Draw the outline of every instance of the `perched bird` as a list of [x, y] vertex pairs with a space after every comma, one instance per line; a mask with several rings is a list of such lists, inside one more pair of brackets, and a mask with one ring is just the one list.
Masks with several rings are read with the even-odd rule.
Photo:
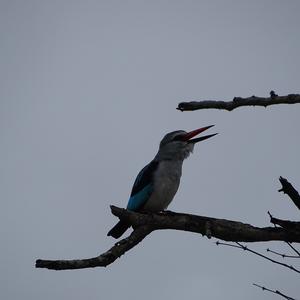
[[[210, 128], [215, 125], [211, 125], [188, 132], [181, 130], [171, 132], [165, 135], [160, 143], [158, 152], [152, 161], [140, 171], [134, 183], [126, 209], [137, 212], [141, 211], [158, 212], [166, 209], [174, 197], [178, 189], [182, 172], [182, 168], [183, 160], [187, 158], [192, 151], [196, 143], [207, 139], [217, 134], [208, 135], [192, 139], [194, 137], [200, 133]], [[119, 238], [131, 225], [121, 220], [106, 234], [115, 238]]]

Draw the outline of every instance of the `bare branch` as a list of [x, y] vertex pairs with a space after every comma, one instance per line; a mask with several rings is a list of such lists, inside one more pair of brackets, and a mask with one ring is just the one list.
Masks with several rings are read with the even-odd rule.
[[284, 259], [285, 258], [298, 258], [299, 260], [300, 256], [299, 255], [295, 256], [296, 255], [289, 255], [275, 251], [268, 248], [267, 247], [266, 251], [276, 255], [280, 256]]
[[[292, 221], [287, 220], [281, 220], [273, 217], [271, 213], [268, 210], [268, 214], [270, 218], [270, 222], [273, 223], [275, 228], [278, 226], [277, 223], [284, 222], [285, 222], [286, 225], [288, 223]], [[300, 252], [290, 243], [292, 242], [289, 242], [285, 241], [286, 244], [299, 256], [300, 256]], [[284, 227], [286, 226], [281, 226]], [[300, 226], [299, 229], [300, 231]]]
[[181, 213], [168, 212], [156, 213], [137, 213], [113, 206], [111, 206], [111, 210], [114, 215], [132, 224], [134, 230], [130, 236], [115, 244], [110, 250], [94, 258], [74, 260], [36, 260], [36, 268], [45, 268], [57, 270], [73, 269], [77, 269], [102, 266], [106, 266], [112, 263], [119, 257], [132, 248], [145, 238], [148, 234], [155, 230], [168, 229], [180, 230], [198, 233], [209, 237], [214, 237], [226, 241], [258, 242], [274, 240], [294, 242], [300, 243], [300, 232], [290, 231], [283, 228], [265, 227], [261, 228], [240, 222]]
[[146, 225], [151, 226], [152, 230], [169, 229], [180, 230], [199, 233], [206, 236], [209, 232], [210, 236], [226, 241], [255, 242], [260, 242], [274, 240], [296, 242], [300, 243], [300, 231], [295, 231], [285, 230], [284, 228], [264, 227], [262, 228], [236, 221], [189, 214], [170, 212], [157, 213], [149, 214], [137, 213], [113, 206], [111, 205], [112, 213], [116, 216], [127, 221], [135, 227]]
[[293, 104], [300, 103], [300, 94], [291, 94], [284, 96], [279, 96], [274, 93], [274, 91], [270, 91], [270, 97], [259, 97], [253, 96], [245, 98], [239, 97], [234, 97], [232, 101], [223, 101], [207, 100], [199, 101], [183, 102], [179, 103], [177, 109], [181, 111], [191, 111], [203, 109], [221, 109], [229, 111], [235, 110], [233, 109], [244, 106], [261, 106], [266, 107], [271, 105], [280, 104]]
[[274, 263], [285, 267], [298, 273], [300, 273], [300, 270], [297, 269], [291, 265], [285, 264], [270, 258], [256, 251], [249, 248], [250, 247], [245, 246], [238, 242], [235, 243], [238, 245], [232, 245], [234, 244], [219, 242], [219, 241], [215, 244], [219, 245], [228, 246], [241, 249], [245, 251], [247, 251], [251, 253], [261, 257]]
[[264, 291], [268, 291], [275, 294], [279, 295], [288, 300], [295, 300], [297, 299], [288, 296], [284, 294], [277, 290], [272, 290], [263, 286], [259, 285], [255, 283], [253, 283], [253, 285], [260, 288]]
[[298, 208], [299, 210], [300, 208], [300, 196], [298, 192], [288, 180], [280, 176], [279, 180], [282, 185], [282, 188], [277, 191], [282, 192], [288, 195], [294, 203]]
[[118, 258], [131, 249], [144, 239], [151, 231], [147, 225], [146, 226], [142, 226], [134, 230], [129, 237], [123, 239], [118, 242], [110, 249], [104, 253], [96, 257], [86, 259], [64, 260], [46, 260], [38, 259], [36, 262], [36, 268], [45, 268], [55, 270], [80, 269], [86, 268], [101, 267], [105, 267], [114, 262]]
[[300, 252], [289, 242], [286, 242], [291, 249], [298, 255], [300, 256]]

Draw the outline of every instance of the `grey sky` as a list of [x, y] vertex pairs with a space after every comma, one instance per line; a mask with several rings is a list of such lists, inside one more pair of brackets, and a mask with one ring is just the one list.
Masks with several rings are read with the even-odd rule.
[[[166, 132], [179, 129], [189, 130], [216, 123], [215, 131], [221, 134], [195, 148], [194, 154], [185, 162], [180, 189], [169, 209], [179, 211], [238, 220], [261, 226], [268, 226], [267, 210], [282, 218], [299, 219], [299, 214], [287, 197], [278, 193], [278, 176], [285, 176], [300, 189], [299, 160], [299, 105], [276, 106], [265, 109], [247, 107], [230, 112], [216, 111], [178, 112], [175, 108], [182, 100], [213, 99], [228, 100], [235, 96], [266, 95], [273, 88], [278, 94], [299, 93], [300, 46], [299, 37], [300, 1], [28, 1], [0, 0], [0, 194], [1, 198], [0, 221], [1, 248], [0, 299], [145, 299], [274, 299], [273, 295], [264, 293], [251, 285], [255, 282], [279, 289], [295, 297], [299, 295], [299, 281], [295, 274], [258, 258], [234, 249], [217, 247], [213, 242], [195, 234], [171, 231], [155, 232], [138, 246], [108, 268], [58, 272], [34, 269], [35, 258], [80, 258], [94, 256], [108, 249], [115, 241], [105, 235], [117, 220], [110, 214], [109, 204], [125, 206], [135, 177], [140, 169], [154, 157], [161, 138]], [[251, 245], [262, 251], [269, 246], [276, 250], [289, 251], [279, 243]]]

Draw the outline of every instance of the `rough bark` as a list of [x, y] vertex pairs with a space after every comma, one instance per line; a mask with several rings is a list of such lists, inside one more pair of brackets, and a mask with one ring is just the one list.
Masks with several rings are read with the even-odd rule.
[[45, 268], [57, 270], [76, 269], [88, 268], [106, 266], [114, 262], [119, 257], [131, 249], [144, 239], [147, 235], [156, 230], [169, 229], [187, 231], [200, 234], [209, 238], [214, 237], [225, 241], [240, 242], [253, 242], [280, 241], [295, 242], [300, 243], [300, 231], [295, 229], [288, 229], [277, 227], [257, 227], [247, 224], [241, 222], [195, 215], [171, 212], [155, 213], [135, 213], [115, 206], [111, 206], [112, 213], [116, 216], [131, 223], [134, 229], [130, 236], [118, 242], [110, 249], [104, 253], [96, 257], [86, 259], [66, 260], [36, 260], [36, 268]]
[[179, 103], [177, 109], [181, 111], [191, 111], [203, 109], [221, 109], [229, 111], [235, 110], [233, 109], [244, 106], [261, 106], [266, 107], [271, 105], [282, 104], [293, 104], [300, 103], [300, 94], [291, 94], [284, 96], [280, 96], [276, 95], [272, 90], [270, 93], [270, 97], [261, 97], [253, 96], [245, 98], [239, 97], [234, 97], [232, 101], [223, 101], [207, 100], [199, 101], [183, 102]]
[[65, 260], [44, 260], [40, 259], [36, 260], [36, 268], [45, 268], [55, 270], [81, 269], [85, 268], [104, 267], [114, 262], [118, 258], [135, 246], [145, 238], [151, 231], [149, 226], [141, 226], [132, 232], [130, 236], [119, 241], [111, 248], [107, 251], [100, 255], [92, 258], [83, 259]]

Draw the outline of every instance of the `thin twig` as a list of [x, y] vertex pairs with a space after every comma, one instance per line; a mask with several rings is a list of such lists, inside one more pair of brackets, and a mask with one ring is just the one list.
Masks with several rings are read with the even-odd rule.
[[242, 250], [248, 251], [259, 256], [268, 260], [276, 264], [278, 264], [288, 268], [298, 273], [300, 273], [300, 270], [297, 269], [291, 265], [290, 265], [283, 263], [279, 262], [264, 255], [245, 246], [238, 242], [235, 243], [240, 246]]
[[291, 297], [284, 294], [278, 290], [273, 290], [257, 284], [255, 283], [253, 283], [253, 285], [260, 288], [264, 291], [268, 291], [275, 294], [279, 295], [288, 300], [296, 300], [296, 299]]
[[273, 218], [274, 219], [271, 213], [270, 212], [269, 210], [268, 212], [267, 212], [270, 218], [270, 222], [274, 225], [275, 228], [279, 226], [277, 224], [272, 222]]
[[268, 248], [267, 247], [266, 251], [282, 257], [283, 258], [298, 258], [299, 260], [300, 256], [299, 255], [295, 256], [293, 255], [289, 255], [275, 251]]
[[292, 245], [290, 242], [286, 242], [291, 249], [300, 256], [300, 252], [293, 246]]
[[270, 258], [258, 252], [251, 249], [246, 246], [242, 245], [241, 243], [237, 242], [235, 243], [239, 246], [233, 245], [229, 243], [218, 242], [217, 245], [221, 245], [233, 247], [241, 249], [249, 252], [259, 256], [276, 264], [278, 264], [285, 267], [290, 269], [298, 273], [300, 273], [300, 270], [297, 269], [291, 265], [285, 264]]

